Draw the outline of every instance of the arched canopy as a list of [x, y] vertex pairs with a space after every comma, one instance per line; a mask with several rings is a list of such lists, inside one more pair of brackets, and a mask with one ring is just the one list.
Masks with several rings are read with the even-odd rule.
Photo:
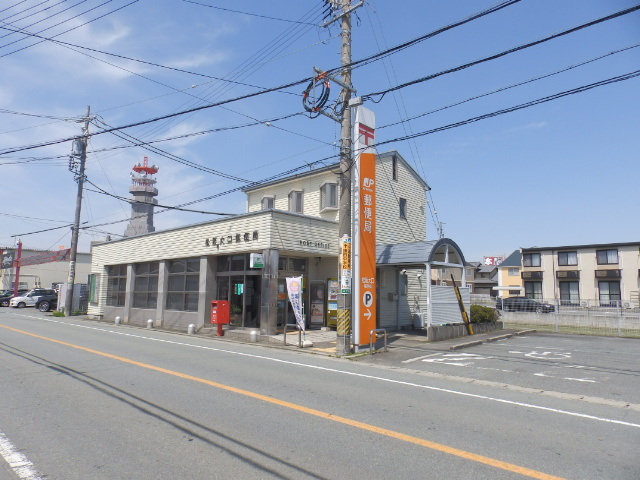
[[452, 267], [463, 268], [465, 264], [464, 256], [458, 245], [452, 240], [448, 238], [444, 238], [436, 240], [395, 244], [377, 246], [377, 263], [380, 267], [385, 265], [390, 266], [395, 265], [399, 266], [422, 265], [428, 264], [432, 266], [441, 267]]

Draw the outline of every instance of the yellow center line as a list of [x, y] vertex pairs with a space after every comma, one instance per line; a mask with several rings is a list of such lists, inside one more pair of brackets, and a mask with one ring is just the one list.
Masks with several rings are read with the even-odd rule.
[[325, 419], [333, 421], [378, 434], [456, 456], [462, 458], [541, 480], [565, 480], [562, 478], [520, 466], [427, 440], [354, 420], [289, 402], [202, 378], [171, 370], [85, 347], [47, 337], [24, 331], [1, 324], [0, 327], [16, 332], [69, 347], [151, 370], [204, 384], [273, 404]]

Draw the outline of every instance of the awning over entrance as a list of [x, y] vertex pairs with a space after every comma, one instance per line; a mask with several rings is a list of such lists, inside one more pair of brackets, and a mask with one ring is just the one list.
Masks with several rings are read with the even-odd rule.
[[[454, 270], [459, 270], [459, 286], [466, 287], [465, 262], [464, 257], [458, 245], [451, 239], [443, 238], [436, 240], [384, 245], [377, 246], [377, 268], [395, 268], [405, 284], [406, 292], [398, 297], [398, 301], [405, 303], [398, 306], [398, 316], [403, 312], [415, 316], [414, 327], [421, 327], [462, 321], [460, 309], [454, 288], [448, 278], [439, 277], [438, 271], [443, 272]], [[462, 293], [464, 301], [468, 304], [469, 296], [468, 290]], [[413, 279], [409, 283], [408, 275]], [[432, 277], [432, 271], [437, 272]], [[402, 323], [398, 318], [398, 324]]]
[[429, 264], [433, 266], [454, 267], [463, 268], [465, 263], [464, 257], [459, 247], [453, 240], [446, 238], [436, 240], [395, 244], [377, 246], [377, 263], [379, 266], [388, 265], [422, 265]]

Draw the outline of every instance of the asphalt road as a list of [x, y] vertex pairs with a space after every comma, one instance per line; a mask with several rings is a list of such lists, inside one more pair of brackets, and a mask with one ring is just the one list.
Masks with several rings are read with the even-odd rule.
[[[300, 352], [74, 319], [59, 319], [29, 310], [0, 309], [0, 453], [11, 463], [12, 471], [3, 463], [0, 473], [31, 480], [119, 479], [236, 478], [330, 479], [356, 477], [381, 478], [513, 479], [518, 478], [639, 479], [640, 417], [637, 342], [610, 338], [586, 348], [556, 342], [568, 337], [532, 335], [509, 341], [513, 344], [486, 344], [464, 351], [477, 356], [464, 367], [446, 361], [445, 351], [404, 348], [354, 361]], [[567, 372], [584, 371], [569, 364], [598, 368], [587, 373], [595, 383], [566, 380]], [[558, 352], [532, 356], [531, 352]]]

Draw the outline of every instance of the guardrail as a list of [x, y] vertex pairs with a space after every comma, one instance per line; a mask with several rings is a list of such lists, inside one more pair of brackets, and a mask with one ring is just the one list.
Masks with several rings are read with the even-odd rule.
[[284, 345], [287, 346], [287, 342], [286, 337], [287, 339], [287, 327], [294, 327], [298, 329], [298, 347], [301, 348], [303, 347], [302, 342], [302, 330], [300, 326], [301, 325], [295, 324], [285, 324], [284, 329]]
[[[373, 342], [373, 337], [376, 332], [384, 332], [384, 346], [385, 352], [388, 352], [387, 339], [387, 333], [386, 329], [375, 329], [370, 331], [370, 355], [372, 355], [374, 340]], [[377, 337], [376, 340], [377, 342]]]

